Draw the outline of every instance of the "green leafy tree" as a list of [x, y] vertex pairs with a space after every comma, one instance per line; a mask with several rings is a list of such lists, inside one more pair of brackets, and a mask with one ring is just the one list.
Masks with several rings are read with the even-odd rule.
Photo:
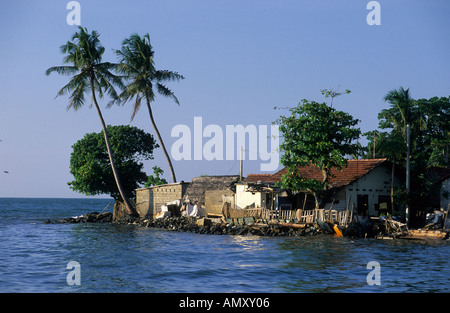
[[172, 163], [154, 119], [151, 104], [155, 99], [155, 89], [159, 95], [173, 99], [179, 106], [179, 101], [173, 92], [162, 83], [169, 81], [177, 81], [185, 78], [178, 73], [166, 70], [156, 70], [154, 62], [154, 52], [151, 45], [149, 33], [142, 37], [136, 34], [134, 34], [123, 41], [121, 50], [117, 50], [116, 53], [119, 58], [120, 63], [117, 68], [127, 81], [126, 87], [120, 95], [123, 104], [134, 98], [134, 107], [131, 119], [133, 119], [140, 107], [142, 100], [146, 101], [150, 119], [169, 166], [173, 182], [176, 183], [176, 178]]
[[424, 169], [430, 166], [449, 166], [448, 153], [448, 147], [450, 143], [450, 97], [434, 97], [430, 99], [420, 99], [416, 100], [412, 98], [409, 93], [409, 89], [405, 89], [401, 87], [399, 90], [392, 90], [385, 96], [385, 100], [392, 105], [388, 109], [384, 109], [378, 114], [379, 126], [383, 131], [375, 131], [375, 137], [372, 131], [364, 134], [369, 141], [366, 150], [366, 157], [372, 157], [375, 145], [376, 157], [386, 157], [398, 164], [404, 166], [406, 162], [406, 125], [410, 124], [411, 166], [414, 170]]
[[[355, 142], [361, 134], [359, 128], [355, 128], [359, 121], [347, 113], [335, 109], [324, 103], [319, 103], [303, 99], [298, 106], [290, 109], [291, 116], [282, 116], [276, 121], [284, 138], [283, 143], [279, 146], [282, 152], [281, 163], [287, 168], [287, 173], [282, 176], [281, 186], [296, 191], [305, 191], [311, 193], [314, 197], [318, 208], [320, 199], [328, 188], [332, 168], [342, 169], [347, 163], [346, 156], [358, 154], [359, 147]], [[312, 164], [322, 171], [322, 180], [310, 179], [301, 176], [298, 167], [308, 166]]]
[[367, 146], [362, 149], [363, 153], [362, 156], [367, 159], [374, 158], [387, 158], [395, 163], [397, 163], [405, 157], [406, 145], [402, 135], [398, 133], [393, 133], [386, 131], [379, 131], [377, 130], [364, 133], [363, 136], [365, 136], [368, 141]]
[[125, 194], [122, 184], [112, 152], [110, 141], [105, 122], [96, 97], [102, 98], [106, 92], [113, 99], [119, 98], [114, 86], [122, 87], [123, 85], [120, 77], [114, 75], [111, 71], [115, 69], [116, 65], [108, 62], [102, 62], [102, 57], [105, 49], [101, 44], [99, 38], [99, 34], [93, 30], [90, 34], [86, 28], [79, 27], [79, 31], [73, 35], [72, 40], [61, 46], [61, 51], [65, 54], [64, 63], [72, 65], [58, 66], [51, 67], [46, 70], [46, 76], [53, 72], [64, 75], [73, 75], [68, 84], [59, 91], [57, 95], [70, 94], [70, 102], [67, 109], [73, 108], [76, 111], [84, 105], [86, 95], [90, 95], [99, 117], [102, 126], [107, 152], [109, 158], [113, 176], [119, 192], [127, 210], [130, 215], [134, 216], [138, 215], [136, 211]]
[[[88, 195], [108, 194], [116, 200], [120, 200], [121, 196], [114, 179], [104, 137], [102, 133], [88, 133], [81, 139], [72, 146], [73, 150], [71, 154], [70, 163], [70, 172], [73, 176], [74, 180], [68, 183], [72, 190]], [[134, 126], [108, 126], [107, 129], [109, 135], [112, 151], [117, 162], [117, 170], [119, 175], [123, 177], [124, 187], [123, 192], [127, 198], [135, 198], [135, 190], [147, 181], [147, 176], [143, 169], [143, 160], [148, 160], [153, 159], [153, 151], [157, 146], [152, 135], [148, 134]]]
[[429, 176], [428, 171], [430, 166], [449, 166], [448, 153], [448, 147], [450, 143], [450, 97], [435, 97], [428, 99], [420, 99], [416, 100], [411, 97], [409, 89], [401, 88], [389, 91], [385, 97], [385, 101], [390, 104], [389, 108], [382, 110], [378, 115], [380, 131], [370, 132], [364, 134], [368, 140], [365, 157], [372, 158], [375, 149], [375, 157], [385, 157], [404, 168], [406, 164], [406, 125], [410, 124], [410, 191], [405, 193], [405, 186], [401, 187], [396, 193], [401, 195], [401, 204], [409, 203], [413, 213], [429, 206], [428, 196], [435, 191], [436, 186]]
[[156, 166], [154, 166], [153, 169], [153, 175], [149, 175], [145, 184], [145, 187], [157, 186], [158, 185], [167, 184], [167, 183], [166, 179], [160, 177], [164, 172], [160, 167]]
[[425, 125], [423, 128], [421, 136], [425, 147], [421, 148], [426, 151], [427, 166], [441, 166], [450, 167], [449, 156], [450, 134], [450, 97], [433, 97], [429, 99], [419, 99], [415, 101], [416, 106], [421, 114], [421, 119]]

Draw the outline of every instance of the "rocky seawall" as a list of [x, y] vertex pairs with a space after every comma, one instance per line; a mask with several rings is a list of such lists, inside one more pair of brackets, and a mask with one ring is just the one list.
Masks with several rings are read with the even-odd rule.
[[188, 232], [202, 234], [225, 235], [282, 236], [297, 237], [312, 236], [322, 234], [333, 234], [339, 236], [360, 238], [395, 239], [393, 238], [408, 239], [445, 239], [449, 238], [449, 231], [431, 230], [408, 230], [397, 226], [401, 224], [391, 220], [384, 220], [377, 223], [364, 225], [354, 222], [343, 228], [331, 223], [289, 223], [277, 221], [267, 221], [263, 222], [252, 218], [232, 219], [213, 218], [197, 217], [166, 217], [154, 219], [142, 218], [136, 218], [125, 216], [114, 219], [113, 213], [107, 212], [104, 213], [92, 212], [80, 216], [65, 218], [53, 221], [49, 220], [43, 222], [49, 224], [74, 223], [114, 223], [120, 225], [129, 225], [159, 229], [170, 231]]
[[301, 228], [296, 228], [288, 226], [285, 224], [267, 223], [269, 224], [261, 223], [238, 224], [220, 221], [220, 222], [213, 221], [218, 219], [213, 219], [190, 217], [166, 217], [158, 219], [142, 219], [138, 220], [134, 219], [124, 219], [114, 222], [119, 224], [136, 225], [172, 231], [177, 231], [203, 234], [226, 235], [244, 235], [267, 236], [310, 236], [324, 233], [316, 224], [306, 224]]
[[325, 233], [317, 224], [304, 224], [301, 228], [292, 226], [291, 224], [273, 223], [229, 223], [217, 218], [213, 219], [194, 217], [167, 217], [155, 219], [124, 217], [114, 221], [112, 213], [108, 212], [104, 213], [93, 212], [76, 217], [71, 217], [53, 221], [49, 220], [44, 222], [48, 224], [77, 223], [113, 223], [121, 225], [130, 225], [160, 229], [170, 231], [188, 232], [202, 234], [227, 235], [244, 235], [267, 236], [311, 236]]

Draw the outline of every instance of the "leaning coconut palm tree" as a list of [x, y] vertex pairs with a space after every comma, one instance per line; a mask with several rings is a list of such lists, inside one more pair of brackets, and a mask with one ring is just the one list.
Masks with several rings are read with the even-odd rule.
[[154, 53], [150, 41], [150, 37], [148, 33], [141, 38], [138, 34], [134, 34], [123, 41], [121, 50], [116, 51], [120, 62], [117, 67], [118, 70], [129, 82], [123, 91], [120, 95], [123, 104], [134, 98], [134, 107], [131, 119], [132, 121], [141, 105], [142, 99], [146, 101], [150, 119], [168, 163], [171, 172], [172, 180], [175, 184], [176, 178], [172, 163], [166, 149], [161, 136], [154, 119], [151, 104], [155, 99], [155, 89], [160, 95], [171, 98], [179, 105], [179, 101], [172, 91], [161, 83], [168, 81], [177, 81], [185, 77], [175, 72], [164, 70], [156, 70], [153, 59]]
[[49, 67], [46, 71], [46, 76], [53, 72], [64, 75], [74, 75], [69, 82], [58, 92], [57, 96], [70, 93], [70, 102], [67, 108], [68, 110], [72, 108], [76, 111], [84, 105], [85, 101], [85, 96], [90, 92], [101, 123], [108, 153], [111, 166], [119, 192], [128, 213], [132, 216], [139, 216], [124, 193], [117, 171], [114, 161], [105, 122], [96, 98], [96, 92], [101, 99], [105, 92], [114, 99], [119, 98], [114, 86], [123, 87], [122, 79], [109, 71], [114, 69], [116, 65], [108, 62], [102, 62], [102, 56], [105, 50], [98, 39], [99, 35], [95, 30], [89, 34], [86, 28], [79, 27], [79, 31], [73, 35], [72, 40], [61, 46], [61, 51], [65, 54], [64, 63], [73, 65]]

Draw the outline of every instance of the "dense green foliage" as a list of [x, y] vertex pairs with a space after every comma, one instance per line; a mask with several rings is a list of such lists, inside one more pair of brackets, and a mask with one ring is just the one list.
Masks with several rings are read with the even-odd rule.
[[409, 203], [414, 209], [423, 209], [430, 205], [428, 196], [432, 193], [434, 189], [439, 187], [430, 175], [429, 169], [433, 166], [444, 167], [450, 167], [448, 156], [450, 140], [450, 97], [435, 97], [428, 99], [420, 99], [416, 100], [411, 97], [409, 89], [400, 88], [390, 91], [385, 97], [385, 101], [389, 103], [390, 107], [381, 111], [378, 116], [379, 122], [379, 127], [382, 131], [372, 131], [364, 134], [369, 141], [365, 151], [365, 158], [387, 158], [403, 168], [406, 166], [406, 127], [410, 124], [410, 162], [411, 184], [410, 193], [405, 192], [404, 186], [396, 192], [402, 199], [401, 203]]
[[[287, 173], [282, 176], [282, 187], [297, 191], [307, 191], [314, 195], [317, 204], [321, 193], [326, 190], [329, 183], [331, 167], [340, 169], [346, 165], [348, 155], [355, 155], [358, 151], [358, 146], [355, 142], [361, 134], [360, 128], [355, 128], [359, 121], [347, 113], [335, 109], [324, 103], [319, 103], [302, 99], [298, 106], [290, 109], [291, 116], [281, 116], [276, 123], [278, 124], [285, 141], [279, 146], [282, 153], [281, 162], [287, 169]], [[298, 166], [306, 166], [311, 164], [317, 166], [322, 172], [322, 180], [307, 179], [301, 176], [298, 170]]]
[[[115, 182], [105, 145], [104, 137], [102, 133], [87, 133], [82, 140], [77, 141], [72, 147], [73, 149], [70, 160], [70, 173], [74, 176], [74, 180], [68, 183], [72, 190], [88, 195], [107, 194], [111, 195], [115, 199], [121, 199]], [[143, 170], [143, 166], [142, 160], [146, 160], [153, 159], [153, 151], [157, 146], [153, 137], [149, 134], [135, 127], [122, 125], [124, 126], [108, 126], [107, 131], [109, 135], [114, 159], [117, 160], [117, 170], [123, 182], [124, 191], [127, 197], [132, 198], [135, 196], [135, 189], [147, 181], [147, 175]]]
[[411, 152], [411, 166], [423, 168], [430, 166], [450, 166], [447, 156], [450, 134], [450, 97], [434, 97], [430, 99], [423, 99], [415, 100], [410, 97], [408, 90], [401, 89], [391, 91], [385, 96], [386, 101], [391, 104], [390, 108], [382, 110], [378, 115], [379, 123], [379, 128], [385, 131], [375, 131], [375, 139], [372, 131], [364, 134], [369, 141], [366, 151], [366, 157], [373, 157], [374, 143], [375, 140], [375, 157], [386, 157], [401, 165], [405, 166], [406, 160], [406, 125], [410, 124]]

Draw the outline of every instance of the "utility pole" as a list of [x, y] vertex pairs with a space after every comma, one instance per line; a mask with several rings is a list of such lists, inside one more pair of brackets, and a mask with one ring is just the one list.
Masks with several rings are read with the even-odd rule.
[[239, 181], [242, 181], [243, 175], [243, 146], [241, 146], [240, 155], [240, 170]]
[[449, 143], [447, 143], [446, 148], [446, 155], [445, 160], [447, 165], [448, 165], [449, 159]]
[[409, 200], [410, 190], [410, 126], [411, 125], [407, 124], [406, 134], [407, 144], [406, 167], [406, 187], [408, 198], [408, 202], [406, 208], [406, 223], [409, 228], [410, 216]]

